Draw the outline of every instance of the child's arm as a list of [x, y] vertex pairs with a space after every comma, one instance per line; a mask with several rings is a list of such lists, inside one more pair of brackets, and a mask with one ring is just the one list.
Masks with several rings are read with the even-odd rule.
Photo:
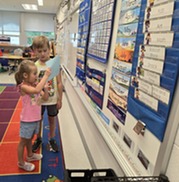
[[63, 86], [61, 76], [61, 70], [57, 77], [57, 82], [58, 96], [57, 105], [57, 109], [60, 109], [62, 106], [62, 100]]
[[50, 76], [51, 72], [50, 68], [47, 68], [43, 77], [40, 81], [36, 86], [37, 87], [33, 87], [29, 85], [23, 84], [21, 87], [21, 91], [25, 92], [27, 94], [35, 94], [40, 93], [44, 86], [47, 81], [48, 77]]
[[41, 91], [41, 98], [45, 101], [47, 101], [49, 97], [48, 88], [48, 83], [46, 83], [44, 87], [43, 91]]

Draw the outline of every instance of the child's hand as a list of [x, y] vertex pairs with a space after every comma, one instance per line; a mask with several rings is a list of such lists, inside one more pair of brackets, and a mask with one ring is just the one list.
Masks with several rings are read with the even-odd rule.
[[47, 68], [45, 72], [45, 75], [49, 77], [51, 74], [51, 69], [49, 68]]
[[48, 84], [49, 86], [48, 81], [44, 86], [44, 90], [48, 90]]

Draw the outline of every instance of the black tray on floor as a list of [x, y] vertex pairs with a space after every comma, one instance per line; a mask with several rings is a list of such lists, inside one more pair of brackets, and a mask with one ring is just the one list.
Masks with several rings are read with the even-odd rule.
[[112, 169], [95, 169], [91, 170], [87, 169], [86, 170], [81, 169], [77, 170], [79, 169], [72, 170], [68, 169], [65, 172], [65, 182], [91, 182], [92, 178], [95, 177], [103, 177], [101, 178], [108, 177], [117, 177], [115, 173]]

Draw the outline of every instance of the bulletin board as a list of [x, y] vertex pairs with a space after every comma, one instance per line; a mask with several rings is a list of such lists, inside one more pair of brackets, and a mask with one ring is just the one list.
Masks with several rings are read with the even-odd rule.
[[[164, 0], [140, 0], [132, 1], [124, 0], [120, 1], [114, 0], [102, 1], [101, 5], [96, 5], [94, 0], [93, 3], [92, 22], [90, 28], [90, 32], [89, 43], [87, 51], [87, 62], [86, 66], [87, 73], [85, 77], [86, 81], [84, 86], [85, 90], [85, 95], [99, 120], [94, 121], [119, 162], [126, 174], [131, 175], [157, 175], [161, 172], [162, 157], [165, 153], [160, 151], [162, 147], [170, 111], [177, 82], [179, 67], [178, 44], [179, 36], [178, 31], [179, 31], [177, 10], [179, 9], [179, 2]], [[114, 19], [109, 21], [107, 20], [103, 21], [102, 9], [107, 7], [111, 9], [116, 2], [116, 9]], [[74, 74], [69, 65], [73, 62], [72, 56], [69, 51], [65, 51], [71, 61], [66, 67]], [[115, 91], [113, 95], [113, 108], [108, 102], [112, 100], [109, 95], [111, 90]], [[109, 42], [110, 36], [106, 36], [107, 40], [100, 37], [109, 32], [113, 35]], [[105, 2], [112, 4], [108, 7]], [[109, 18], [112, 13], [109, 9]], [[122, 114], [119, 115], [119, 106]], [[101, 27], [104, 27], [105, 33], [103, 32]], [[102, 97], [96, 96], [100, 93]], [[70, 31], [65, 29], [65, 33]], [[110, 46], [110, 52], [107, 51]], [[68, 23], [66, 27], [70, 27]], [[108, 27], [109, 22], [110, 28]]]
[[128, 89], [129, 91], [130, 78], [132, 70], [132, 66], [133, 58], [136, 42], [136, 38], [138, 26], [141, 4], [141, 0], [138, 0], [134, 2], [130, 4], [131, 3], [126, 3], [126, 1], [122, 1], [121, 11], [120, 14], [117, 32], [117, 36], [115, 45], [115, 49], [113, 55], [112, 73], [110, 82], [109, 91], [108, 101], [107, 106], [108, 108], [115, 116], [121, 123], [125, 124], [126, 114], [127, 109]]
[[76, 72], [76, 76], [83, 82], [85, 82], [86, 64], [87, 57], [86, 56], [88, 46], [89, 34], [90, 27], [91, 9], [91, 0], [84, 0], [80, 5], [79, 10], [79, 14], [78, 31], [78, 38], [77, 47], [78, 45], [77, 52], [77, 57]]
[[176, 31], [173, 29], [176, 28], [176, 23], [174, 20], [172, 24], [174, 10], [176, 12], [177, 5], [174, 9], [174, 1], [170, 2], [166, 2], [166, 3], [155, 5], [155, 3], [148, 3], [146, 8], [140, 13], [144, 15], [140, 22], [137, 40], [137, 47], [135, 50], [135, 54], [134, 61], [132, 69], [132, 80], [129, 93], [129, 97], [128, 101], [129, 105], [128, 110], [136, 119], [141, 121], [145, 123], [147, 129], [148, 129], [162, 142], [164, 136], [172, 101], [173, 96], [177, 79], [179, 66], [179, 57], [176, 50], [175, 42], [177, 42]]
[[[161, 167], [155, 167], [158, 163], [163, 164], [159, 156], [163, 155], [160, 151], [164, 137], [176, 84], [178, 76], [179, 62], [179, 58], [176, 52], [178, 40], [178, 24], [176, 15], [173, 16], [177, 10], [178, 2], [170, 1], [162, 1], [139, 0], [134, 3], [123, 0], [121, 4], [118, 26], [116, 34], [116, 39], [113, 43], [114, 49], [111, 49], [112, 59], [104, 67], [106, 70], [106, 85], [104, 97], [103, 107], [99, 107], [93, 99], [91, 99], [92, 106], [99, 117], [103, 122], [104, 126], [115, 142], [120, 151], [117, 155], [117, 159], [121, 152], [125, 159], [129, 164], [135, 174], [142, 174], [149, 175], [160, 174]], [[89, 62], [90, 68], [97, 68], [101, 70], [101, 65], [95, 64], [96, 58], [90, 57]], [[111, 89], [116, 94], [112, 93], [113, 101], [113, 105], [109, 104], [110, 99], [109, 97]], [[120, 106], [120, 113], [116, 106]], [[150, 33], [151, 39], [147, 38]], [[122, 157], [119, 162], [122, 163]], [[150, 16], [148, 13], [150, 8]], [[160, 11], [163, 13], [158, 13]]]
[[113, 24], [113, 20], [115, 11], [116, 2], [115, 0], [103, 1], [99, 2], [98, 0], [93, 0], [92, 3], [92, 7], [91, 20], [90, 29], [89, 42], [87, 55], [92, 58], [103, 63], [106, 63], [108, 60], [109, 53], [110, 49]]

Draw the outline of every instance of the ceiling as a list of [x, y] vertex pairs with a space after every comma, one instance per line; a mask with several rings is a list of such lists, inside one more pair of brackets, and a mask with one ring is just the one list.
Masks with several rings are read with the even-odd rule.
[[56, 14], [57, 11], [60, 3], [63, 0], [43, 0], [44, 4], [44, 6], [38, 6], [38, 11], [28, 11], [24, 10], [21, 4], [38, 4], [37, 1], [38, 0], [0, 0], [0, 11], [11, 11], [24, 12], [41, 13], [45, 13]]

